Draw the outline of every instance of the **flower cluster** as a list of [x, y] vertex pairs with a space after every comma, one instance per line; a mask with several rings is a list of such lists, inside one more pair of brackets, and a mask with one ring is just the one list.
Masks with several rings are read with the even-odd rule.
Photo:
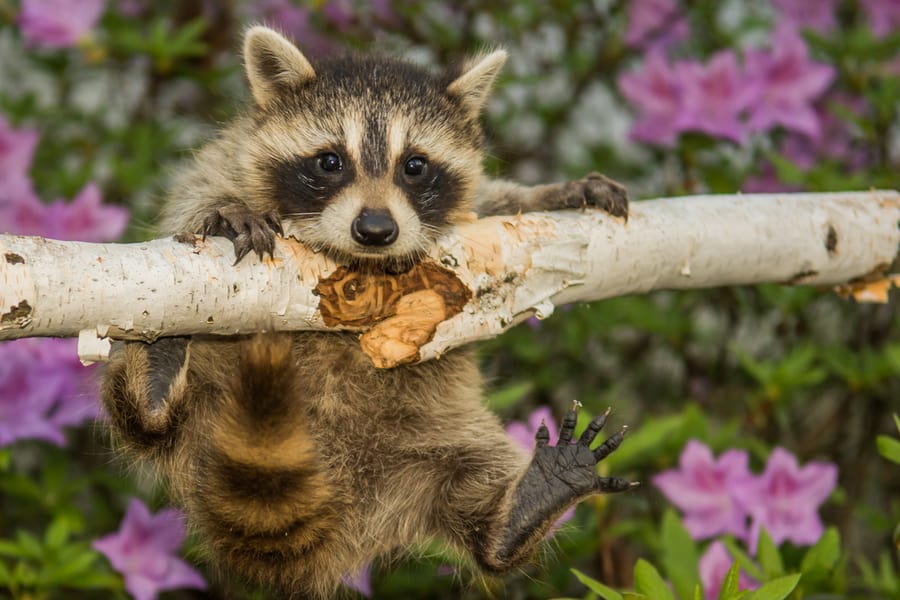
[[[76, 425], [97, 415], [96, 393], [92, 369], [85, 369], [77, 359], [74, 340], [26, 339], [0, 344], [0, 446], [8, 445], [20, 439], [40, 439], [61, 445], [65, 442], [61, 427]], [[99, 188], [89, 183], [70, 203], [60, 199], [48, 204], [42, 203], [35, 193], [29, 172], [38, 137], [36, 130], [13, 128], [0, 114], [0, 232], [28, 235], [41, 235], [58, 239], [90, 241], [110, 241], [120, 236], [127, 224], [128, 212], [125, 208], [102, 205]]]
[[182, 544], [186, 534], [183, 515], [175, 509], [164, 509], [153, 515], [140, 500], [133, 498], [129, 503], [126, 513], [120, 525], [119, 531], [96, 540], [92, 544], [94, 549], [105, 555], [115, 570], [124, 576], [125, 587], [135, 600], [154, 600], [161, 591], [183, 588], [206, 589], [206, 583], [202, 576], [184, 561], [175, 555]]
[[[772, 451], [762, 474], [756, 476], [750, 472], [748, 454], [743, 450], [727, 450], [717, 460], [709, 448], [694, 439], [687, 443], [679, 459], [679, 468], [666, 471], [655, 476], [652, 481], [672, 503], [684, 513], [684, 525], [692, 537], [699, 540], [729, 533], [747, 543], [751, 553], [755, 553], [760, 533], [763, 527], [776, 545], [788, 540], [797, 545], [813, 545], [821, 536], [824, 529], [817, 510], [836, 487], [837, 471], [836, 465], [814, 461], [801, 468], [792, 453], [779, 447]], [[715, 580], [723, 576], [731, 565], [723, 546], [712, 544], [701, 562], [701, 574], [705, 589], [719, 590]], [[751, 582], [745, 579], [744, 583], [749, 586]]]
[[795, 28], [786, 25], [776, 28], [768, 48], [747, 50], [741, 61], [736, 51], [726, 50], [715, 54], [706, 63], [690, 60], [670, 61], [661, 51], [651, 50], [640, 69], [622, 74], [618, 80], [619, 90], [641, 113], [629, 133], [634, 140], [665, 146], [674, 145], [681, 133], [697, 132], [743, 144], [751, 133], [768, 131], [777, 125], [817, 140], [821, 135], [821, 124], [813, 103], [823, 95], [836, 75], [833, 67], [811, 60], [807, 47]]
[[74, 46], [89, 34], [103, 13], [105, 0], [23, 0], [18, 19], [18, 24], [25, 39], [32, 45], [53, 48], [62, 48]]

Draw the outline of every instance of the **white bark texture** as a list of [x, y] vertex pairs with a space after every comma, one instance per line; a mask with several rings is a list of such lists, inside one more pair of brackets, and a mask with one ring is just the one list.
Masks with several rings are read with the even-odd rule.
[[278, 239], [274, 259], [249, 256], [235, 267], [231, 243], [221, 237], [184, 243], [170, 238], [135, 244], [93, 244], [0, 234], [0, 339], [80, 335], [82, 358], [103, 359], [103, 347], [89, 349], [93, 339], [154, 339], [159, 336], [199, 334], [232, 334], [268, 330], [348, 329], [361, 331], [361, 345], [378, 366], [384, 367], [433, 358], [454, 347], [496, 335], [529, 316], [547, 317], [556, 304], [595, 300], [659, 289], [677, 289], [771, 282], [835, 287], [860, 299], [885, 301], [890, 287], [900, 282], [894, 270], [900, 242], [900, 194], [892, 190], [851, 193], [696, 196], [634, 202], [627, 223], [597, 210], [529, 214], [473, 220], [443, 238], [429, 259], [402, 275], [352, 273], [290, 239]]

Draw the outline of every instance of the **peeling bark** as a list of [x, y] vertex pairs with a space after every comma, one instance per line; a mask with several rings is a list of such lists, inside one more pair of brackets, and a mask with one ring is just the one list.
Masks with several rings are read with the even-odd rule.
[[80, 336], [82, 355], [102, 359], [104, 344], [90, 344], [93, 338], [150, 339], [168, 335], [248, 333], [263, 330], [344, 329], [361, 331], [361, 346], [379, 367], [387, 367], [437, 357], [452, 347], [494, 336], [531, 315], [549, 316], [556, 304], [595, 300], [658, 289], [678, 289], [771, 282], [833, 287], [860, 300], [887, 301], [888, 291], [900, 278], [889, 271], [900, 246], [900, 195], [892, 190], [854, 193], [699, 196], [653, 200], [633, 204], [628, 223], [601, 211], [540, 213], [482, 219], [463, 225], [440, 240], [431, 257], [404, 274], [350, 272], [292, 239], [278, 239], [274, 258], [261, 261], [251, 255], [234, 267], [231, 242], [181, 236], [138, 244], [93, 244], [4, 235], [0, 241], [0, 340], [32, 336]]

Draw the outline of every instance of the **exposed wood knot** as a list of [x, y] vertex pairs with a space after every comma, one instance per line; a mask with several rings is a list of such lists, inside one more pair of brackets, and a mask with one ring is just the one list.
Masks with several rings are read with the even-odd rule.
[[472, 293], [452, 271], [432, 262], [424, 262], [416, 265], [406, 273], [398, 274], [357, 272], [341, 267], [328, 277], [320, 281], [315, 290], [320, 299], [319, 306], [323, 320], [327, 326], [371, 327], [361, 338], [362, 347], [378, 367], [386, 368], [417, 361], [419, 348], [432, 339], [438, 324], [459, 313], [472, 297]]
[[7, 263], [13, 265], [26, 263], [23, 257], [18, 254], [10, 252], [6, 252], [5, 255], [5, 259]]
[[838, 237], [836, 229], [831, 225], [829, 224], [825, 240], [825, 248], [829, 254], [835, 254], [837, 251]]
[[26, 300], [22, 300], [8, 311], [0, 316], [0, 323], [14, 323], [25, 324], [30, 318], [32, 312], [32, 308]]

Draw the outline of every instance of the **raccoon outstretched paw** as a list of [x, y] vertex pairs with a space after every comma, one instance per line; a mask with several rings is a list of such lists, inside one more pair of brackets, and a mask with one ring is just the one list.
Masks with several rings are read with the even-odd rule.
[[507, 528], [498, 555], [501, 560], [514, 554], [543, 525], [548, 525], [573, 503], [592, 494], [620, 492], [628, 490], [638, 485], [617, 477], [601, 477], [596, 474], [596, 465], [619, 447], [627, 431], [625, 427], [592, 450], [591, 445], [608, 418], [609, 410], [593, 419], [576, 443], [571, 443], [577, 419], [577, 402], [563, 420], [557, 445], [550, 446], [548, 428], [542, 424], [536, 434], [536, 448], [531, 462], [516, 488]]
[[598, 173], [592, 173], [576, 181], [566, 182], [551, 186], [548, 192], [546, 202], [554, 208], [582, 208], [593, 207], [601, 209], [614, 216], [628, 218], [628, 195], [624, 186], [605, 176]]
[[244, 204], [236, 202], [215, 208], [203, 221], [202, 233], [204, 239], [208, 236], [225, 236], [234, 243], [235, 265], [252, 250], [261, 260], [265, 254], [273, 255], [275, 234], [283, 235], [280, 217], [276, 211], [271, 211], [264, 214], [257, 213]]

